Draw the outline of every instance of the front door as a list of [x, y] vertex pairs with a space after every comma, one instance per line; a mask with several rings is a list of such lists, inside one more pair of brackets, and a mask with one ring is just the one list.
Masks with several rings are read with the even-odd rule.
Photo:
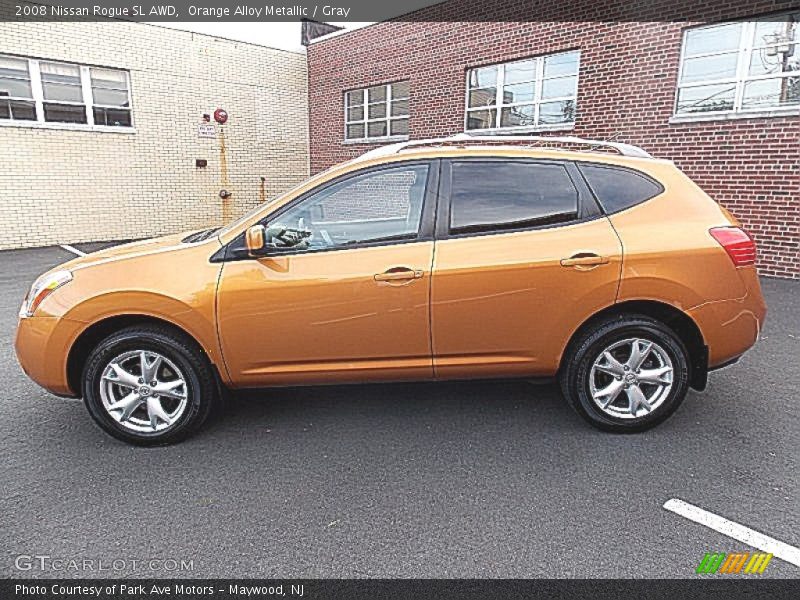
[[552, 375], [558, 367], [560, 356], [572, 333], [590, 316], [615, 302], [620, 275], [622, 254], [620, 241], [606, 217], [602, 216], [574, 164], [568, 161], [496, 160], [475, 159], [446, 161], [442, 169], [443, 192], [437, 223], [437, 236], [431, 306], [435, 376], [445, 378]]
[[277, 210], [262, 223], [272, 232], [288, 231], [270, 241], [271, 249], [267, 258], [231, 260], [224, 265], [218, 291], [218, 324], [226, 367], [236, 387], [400, 379], [432, 378], [429, 302], [433, 250], [432, 218], [438, 162], [413, 161], [359, 171], [328, 183]]

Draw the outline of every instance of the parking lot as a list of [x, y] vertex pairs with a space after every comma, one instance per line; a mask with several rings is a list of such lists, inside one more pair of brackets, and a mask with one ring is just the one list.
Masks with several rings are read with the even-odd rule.
[[[735, 367], [713, 374], [706, 393], [692, 393], [676, 415], [655, 430], [635, 435], [612, 435], [589, 428], [561, 399], [555, 386], [519, 381], [495, 381], [297, 388], [251, 392], [230, 402], [226, 416], [181, 445], [151, 449], [134, 448], [112, 439], [94, 426], [80, 401], [56, 399], [24, 377], [11, 345], [19, 306], [28, 286], [40, 272], [72, 256], [62, 248], [0, 252], [0, 373], [4, 395], [0, 404], [1, 566], [3, 577], [171, 576], [200, 577], [692, 577], [705, 552], [731, 552], [753, 548], [662, 508], [667, 500], [678, 498], [796, 547], [800, 546], [800, 412], [800, 282], [763, 279], [769, 314], [760, 344]], [[122, 568], [103, 571], [18, 569], [19, 555], [44, 555], [65, 560], [123, 560]], [[140, 569], [134, 560], [192, 560], [192, 568], [178, 573]], [[799, 577], [800, 568], [775, 557], [761, 577]]]

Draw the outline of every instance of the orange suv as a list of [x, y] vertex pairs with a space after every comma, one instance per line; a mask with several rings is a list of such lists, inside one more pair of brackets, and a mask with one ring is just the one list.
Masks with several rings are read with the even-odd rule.
[[660, 423], [676, 410], [690, 389], [705, 389], [708, 371], [736, 362], [757, 340], [766, 311], [756, 270], [754, 242], [735, 220], [669, 161], [655, 159], [635, 146], [570, 138], [477, 138], [463, 135], [441, 140], [423, 140], [385, 146], [319, 174], [226, 227], [127, 244], [72, 260], [41, 276], [32, 286], [20, 312], [15, 351], [28, 376], [56, 395], [82, 397], [93, 419], [112, 436], [137, 444], [163, 444], [185, 438], [200, 427], [225, 389], [329, 383], [512, 377], [556, 377], [569, 404], [589, 423], [609, 431], [639, 431]]

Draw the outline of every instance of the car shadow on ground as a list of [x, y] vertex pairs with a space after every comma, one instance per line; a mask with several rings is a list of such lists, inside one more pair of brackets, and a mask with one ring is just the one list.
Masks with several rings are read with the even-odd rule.
[[215, 435], [219, 432], [238, 428], [257, 427], [277, 428], [305, 423], [321, 425], [333, 420], [339, 427], [343, 423], [383, 427], [402, 424], [404, 429], [429, 426], [434, 422], [479, 429], [507, 424], [509, 419], [515, 422], [525, 421], [539, 429], [565, 430], [582, 429], [586, 426], [563, 400], [555, 383], [530, 382], [526, 380], [480, 380], [474, 381], [401, 383], [272, 388], [241, 391], [232, 394], [225, 401], [222, 417], [205, 428], [205, 435]]

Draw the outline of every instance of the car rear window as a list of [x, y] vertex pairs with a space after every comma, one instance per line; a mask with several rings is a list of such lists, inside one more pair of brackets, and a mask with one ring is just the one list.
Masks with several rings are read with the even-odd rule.
[[578, 165], [592, 191], [603, 209], [607, 213], [615, 213], [629, 208], [647, 200], [661, 193], [664, 188], [658, 182], [643, 174], [626, 168], [602, 165], [584, 164]]
[[578, 213], [578, 193], [564, 165], [505, 161], [453, 161], [452, 166], [450, 232], [455, 234], [497, 231], [531, 227], [574, 220]]

